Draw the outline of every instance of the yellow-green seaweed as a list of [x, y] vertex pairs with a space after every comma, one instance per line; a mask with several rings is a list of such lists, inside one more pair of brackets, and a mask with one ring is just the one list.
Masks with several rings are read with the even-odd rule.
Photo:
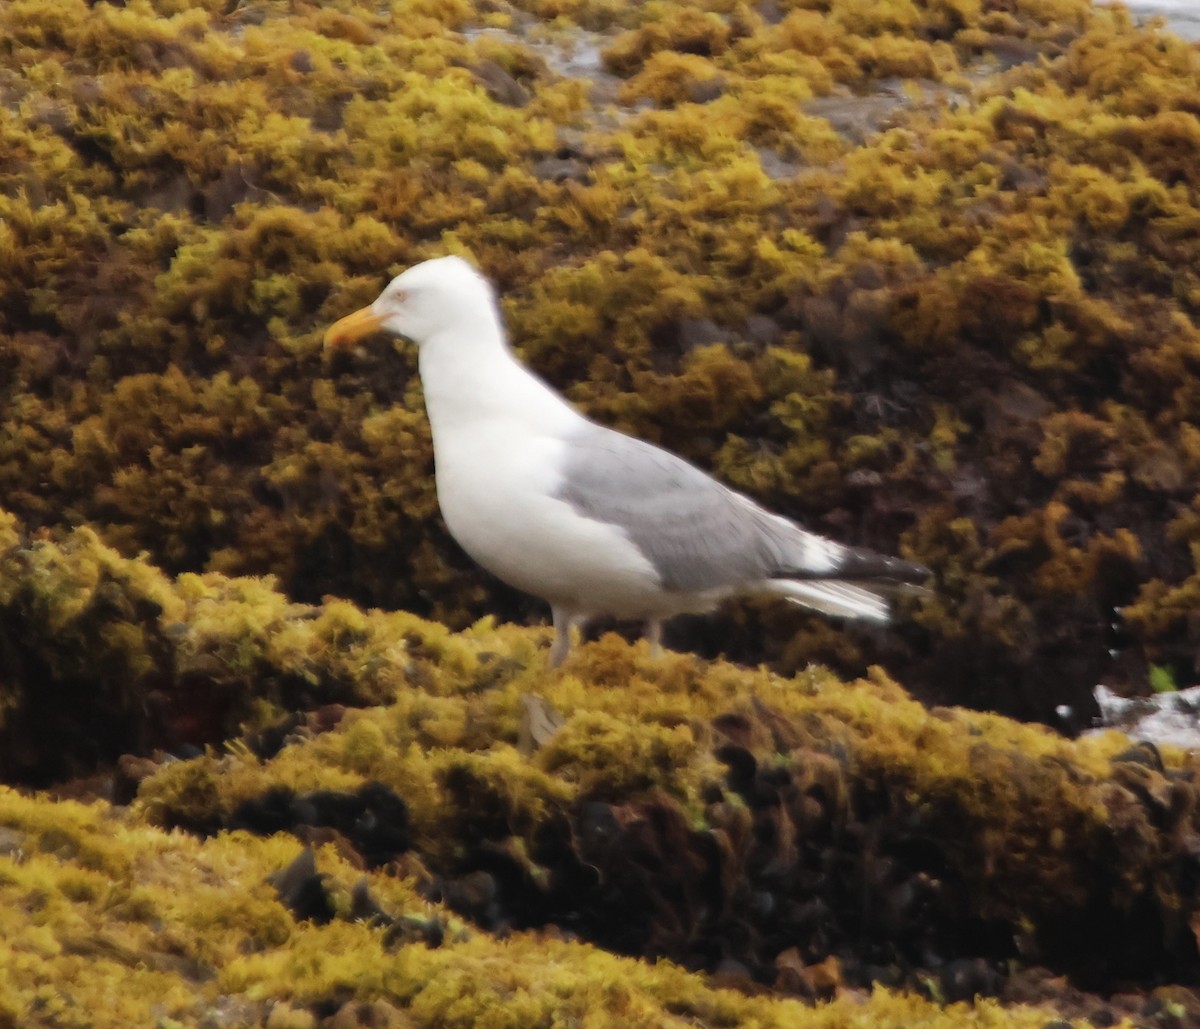
[[[560, 1018], [706, 1024], [1045, 1024], [1047, 1012], [945, 1008], [885, 990], [815, 1009], [728, 993], [666, 963], [651, 967], [536, 934], [389, 950], [369, 926], [297, 924], [263, 884], [299, 844], [221, 833], [201, 843], [150, 822], [213, 830], [269, 788], [349, 790], [376, 778], [405, 798], [428, 875], [457, 875], [483, 827], [536, 884], [544, 830], [579, 824], [581, 804], [654, 823], [694, 857], [706, 833], [745, 840], [748, 804], [729, 780], [776, 776], [809, 797], [778, 808], [816, 837], [881, 806], [950, 867], [976, 918], [1008, 927], [1025, 955], [1055, 953], [1057, 929], [1100, 904], [1154, 947], [1184, 945], [1195, 898], [1181, 885], [1193, 820], [1191, 760], [1168, 754], [1164, 768], [1114, 735], [1078, 745], [986, 715], [920, 707], [883, 674], [847, 685], [809, 664], [825, 658], [853, 677], [874, 660], [921, 695], [1049, 718], [1060, 702], [1082, 709], [1100, 677], [1137, 689], [1152, 663], [1187, 681], [1196, 645], [1198, 396], [1200, 56], [1173, 35], [1079, 0], [625, 4], [604, 0], [289, 3], [135, 0], [124, 5], [14, 0], [0, 9], [0, 489], [0, 579], [0, 766], [7, 777], [43, 783], [134, 753], [210, 741], [215, 750], [147, 777], [133, 814], [0, 793], [6, 960], [0, 961], [0, 1024], [201, 1023], [211, 1011], [251, 1024], [312, 1025], [335, 1003], [379, 1004], [371, 1018], [403, 1024], [536, 1024]], [[404, 265], [448, 250], [469, 253], [499, 284], [516, 344], [535, 367], [597, 418], [662, 442], [814, 528], [928, 561], [938, 586], [886, 638], [852, 633], [785, 609], [749, 607], [714, 620], [697, 644], [773, 670], [665, 659], [606, 637], [550, 682], [540, 668], [545, 634], [479, 619], [486, 611], [525, 621], [534, 610], [473, 570], [437, 520], [429, 440], [411, 354], [384, 346], [328, 363], [319, 333]], [[335, 730], [300, 724], [274, 757], [217, 742], [266, 729], [327, 705]], [[532, 755], [520, 750], [522, 697], [539, 692], [566, 720]], [[402, 879], [371, 871], [371, 888], [396, 910], [443, 918]], [[355, 874], [333, 845], [318, 851], [341, 911]], [[861, 872], [885, 896], [890, 865], [868, 847]]]
[[[1189, 502], [1197, 281], [1197, 53], [1172, 36], [1081, 0], [780, 4], [772, 12], [719, 0], [629, 5], [603, 0], [480, 6], [457, 0], [381, 5], [165, 2], [41, 5], [20, 0], [1, 10], [0, 356], [7, 374], [0, 434], [0, 486], [7, 505], [34, 529], [88, 525], [128, 557], [145, 549], [166, 571], [271, 576], [300, 601], [335, 594], [467, 625], [489, 610], [525, 617], [529, 609], [469, 566], [434, 515], [430, 445], [411, 357], [383, 347], [330, 365], [318, 352], [321, 328], [374, 295], [390, 272], [444, 250], [470, 253], [498, 282], [516, 342], [533, 365], [596, 417], [666, 443], [774, 507], [855, 542], [908, 551], [934, 565], [945, 600], [920, 617], [921, 632], [883, 646], [788, 613], [716, 621], [712, 647], [791, 671], [820, 656], [857, 675], [877, 659], [926, 696], [965, 700], [961, 677], [979, 682], [973, 702], [1048, 719], [1059, 701], [1082, 707], [1111, 647], [1096, 627], [1122, 607], [1133, 659], [1119, 673], [1137, 688], [1151, 662], [1184, 669], [1193, 630], [1157, 598], [1193, 593], [1185, 518], [1164, 539], [1149, 526]], [[1051, 457], [1062, 418], [1077, 410], [1113, 436], [1106, 470], [1080, 468], [1078, 450]], [[971, 560], [932, 545], [948, 519], [976, 521], [979, 547]], [[1036, 525], [1079, 526], [1069, 567], [1043, 551]], [[982, 638], [989, 654], [973, 663], [951, 641]], [[1081, 638], [1068, 661], [1055, 637]]]

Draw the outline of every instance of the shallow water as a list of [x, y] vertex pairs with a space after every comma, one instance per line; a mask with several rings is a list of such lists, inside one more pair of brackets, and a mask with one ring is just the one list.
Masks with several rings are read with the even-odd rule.
[[1170, 29], [1184, 38], [1191, 40], [1200, 40], [1200, 0], [1126, 0], [1126, 4], [1139, 20], [1159, 15], [1165, 18]]

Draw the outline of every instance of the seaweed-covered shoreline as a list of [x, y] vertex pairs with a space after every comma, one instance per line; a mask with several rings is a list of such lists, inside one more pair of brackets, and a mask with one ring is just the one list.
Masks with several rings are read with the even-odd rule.
[[[1097, 681], [1129, 694], [1194, 681], [1200, 316], [1200, 50], [1084, 0], [715, 0], [638, 4], [607, 0], [411, 0], [392, 4], [131, 0], [127, 4], [11, 0], [0, 17], [0, 760], [0, 1026], [817, 1025], [1200, 1025], [1197, 757], [1106, 733], [1074, 742], [1040, 725], [1065, 707], [1086, 724]], [[499, 285], [513, 339], [529, 363], [597, 419], [663, 443], [815, 530], [931, 564], [937, 586], [886, 631], [839, 626], [782, 606], [746, 605], [672, 627], [678, 651], [659, 660], [602, 627], [562, 671], [547, 673], [539, 606], [485, 578], [451, 543], [436, 512], [429, 438], [411, 352], [398, 346], [327, 358], [319, 334], [406, 264], [447, 251], [470, 254]]]
[[[423, 1024], [541, 1024], [581, 1014], [623, 981], [603, 1024], [690, 1018], [701, 1024], [837, 1024], [853, 1010], [869, 1024], [961, 1024], [962, 1017], [1042, 1026], [1056, 1017], [1173, 1016], [1137, 1024], [1188, 1024], [1200, 1000], [1188, 987], [1196, 971], [1196, 758], [1132, 745], [1117, 732], [1071, 743], [1046, 729], [958, 709], [925, 709], [878, 671], [868, 681], [842, 682], [817, 669], [791, 680], [683, 655], [654, 656], [609, 635], [548, 676], [544, 661], [548, 635], [485, 621], [461, 635], [411, 615], [361, 611], [339, 600], [308, 609], [259, 581], [187, 574], [172, 582], [141, 559], [124, 559], [83, 529], [62, 545], [20, 537], [10, 517], [0, 567], [5, 667], [39, 671], [5, 713], [5, 762], [53, 738], [65, 774], [124, 724], [147, 752], [58, 789], [96, 799], [88, 807], [0, 790], [0, 892], [5, 894], [6, 1024], [143, 1024], [153, 1016], [194, 1024], [373, 1024], [378, 1016]], [[185, 761], [151, 749], [207, 719], [228, 744]], [[121, 992], [111, 1017], [91, 1014], [93, 992]], [[568, 993], [541, 996], [535, 984], [548, 975]], [[97, 709], [80, 722], [87, 683]], [[138, 663], [139, 641], [158, 661]]]
[[[703, 1024], [834, 1024], [857, 1004], [869, 1025], [990, 1023], [1044, 1025], [1058, 1015], [1176, 1025], [1200, 1016], [1195, 925], [1199, 919], [1200, 771], [1195, 755], [1133, 745], [1116, 731], [1072, 742], [1047, 729], [965, 709], [925, 708], [881, 672], [847, 683], [816, 667], [793, 679], [678, 654], [658, 657], [611, 634], [583, 649], [555, 674], [544, 670], [549, 633], [483, 621], [461, 635], [408, 614], [364, 611], [332, 598], [316, 608], [290, 601], [265, 581], [186, 573], [173, 581], [142, 559], [123, 558], [84, 528], [61, 544], [28, 539], [9, 515], [0, 547], [0, 640], [9, 690], [0, 739], [6, 777], [60, 779], [56, 795], [91, 798], [91, 807], [0, 789], [0, 881], [9, 979], [0, 1018], [23, 1026], [50, 1002], [54, 1025], [130, 1025], [155, 1013], [192, 1024], [250, 1023], [310, 1025], [337, 1016], [370, 1026], [373, 1003], [420, 1024], [541, 1024], [587, 1011], [613, 974], [638, 984], [621, 997], [653, 1025], [688, 1016]], [[565, 977], [565, 995], [520, 1001], [545, 959]], [[79, 1015], [112, 988], [125, 998], [110, 1022]], [[205, 738], [226, 742], [182, 761], [163, 750]], [[638, 971], [567, 940], [658, 963]], [[452, 975], [456, 987], [423, 981], [434, 973]]]
[[[467, 249], [499, 284], [513, 336], [528, 362], [598, 419], [662, 442], [812, 529], [933, 565], [940, 598], [887, 635], [839, 628], [786, 609], [739, 609], [676, 636], [681, 647], [792, 672], [816, 659], [852, 676], [879, 662], [921, 696], [1053, 722], [1062, 703], [1088, 719], [1094, 683], [1143, 691], [1151, 664], [1190, 682], [1196, 647], [1191, 619], [1196, 324], [1196, 51], [1171, 35], [1136, 29], [1124, 10], [1094, 10], [1082, 0], [975, 2], [628, 5], [603, 1], [482, 6], [429, 0], [400, 16], [355, 5], [5, 5], [0, 210], [6, 239], [0, 286], [4, 373], [0, 492], [31, 531], [89, 525], [127, 555], [145, 550], [164, 570], [274, 575], [291, 597], [312, 603], [328, 593], [465, 627], [486, 612], [525, 622], [541, 610], [482, 576], [454, 547], [435, 513], [430, 445], [410, 354], [385, 348], [327, 363], [318, 345], [321, 328], [372, 297], [390, 272], [445, 250]], [[581, 78], [596, 62], [569, 57], [576, 31], [602, 63], [602, 89]]]

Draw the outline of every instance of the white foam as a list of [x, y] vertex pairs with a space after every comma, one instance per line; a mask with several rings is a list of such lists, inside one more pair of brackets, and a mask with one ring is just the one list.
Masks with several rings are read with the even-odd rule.
[[1122, 698], [1102, 685], [1095, 687], [1094, 693], [1101, 712], [1096, 731], [1116, 728], [1134, 740], [1200, 751], [1200, 685], [1173, 692], [1156, 694], [1150, 697]]

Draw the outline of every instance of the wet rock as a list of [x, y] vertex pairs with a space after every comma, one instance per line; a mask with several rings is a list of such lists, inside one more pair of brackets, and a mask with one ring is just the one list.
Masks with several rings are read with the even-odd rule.
[[530, 171], [538, 180], [559, 183], [568, 181], [587, 182], [591, 176], [590, 168], [585, 161], [572, 157], [563, 158], [557, 157], [551, 157], [540, 160], [532, 165]]
[[317, 872], [314, 851], [309, 847], [305, 847], [294, 861], [285, 868], [271, 875], [268, 880], [275, 888], [281, 901], [292, 913], [296, 919], [325, 924], [333, 919], [335, 911], [324, 884], [325, 877]]
[[145, 779], [156, 772], [161, 766], [161, 761], [152, 758], [126, 754], [119, 757], [113, 785], [113, 802], [120, 804], [129, 803], [136, 795], [138, 785]]
[[495, 61], [487, 60], [476, 63], [471, 68], [472, 75], [484, 88], [493, 99], [502, 104], [512, 107], [523, 107], [530, 101], [530, 93], [511, 74]]
[[342, 1005], [335, 1014], [321, 1022], [322, 1029], [407, 1029], [412, 1023], [411, 1016], [404, 1011], [386, 1000], [378, 1000], [369, 1003], [349, 1002]]
[[28, 838], [28, 834], [23, 831], [7, 827], [0, 826], [0, 856], [12, 856], [18, 854]]
[[230, 825], [264, 835], [285, 831], [310, 831], [324, 828], [335, 830], [361, 856], [367, 867], [376, 867], [386, 863], [412, 846], [407, 804], [387, 787], [377, 782], [366, 782], [356, 792], [318, 791], [297, 795], [289, 787], [274, 787], [259, 797], [242, 802], [230, 816]]
[[1122, 759], [1161, 765], [1161, 758], [1154, 758], [1158, 746], [1173, 746], [1200, 751], [1200, 686], [1156, 694], [1150, 697], [1123, 698], [1101, 684], [1093, 691], [1101, 713], [1093, 733], [1115, 727], [1140, 743], [1139, 748], [1130, 752]]

